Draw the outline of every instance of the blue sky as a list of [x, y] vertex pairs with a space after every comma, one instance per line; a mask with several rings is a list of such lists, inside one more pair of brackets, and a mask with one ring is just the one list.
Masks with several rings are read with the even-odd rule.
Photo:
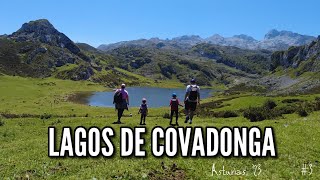
[[96, 46], [105, 43], [111, 43], [126, 40], [155, 37], [166, 38], [170, 38], [183, 35], [189, 35], [194, 34], [203, 37], [207, 37], [216, 33], [225, 36], [232, 36], [236, 34], [246, 34], [252, 36], [257, 39], [262, 39], [267, 32], [272, 29], [285, 30], [289, 30], [303, 34], [313, 35], [315, 36], [320, 35], [320, 24], [318, 20], [320, 16], [320, 2], [316, 0], [293, 1], [283, 0], [200, 0], [193, 1], [183, 0], [115, 0], [111, 1], [105, 0], [97, 1], [53, 0], [49, 1], [45, 0], [4, 0], [1, 1], [0, 22], [0, 34], [10, 34], [20, 28], [22, 24], [31, 20], [46, 18], [60, 31], [64, 33], [76, 42], [84, 42]]

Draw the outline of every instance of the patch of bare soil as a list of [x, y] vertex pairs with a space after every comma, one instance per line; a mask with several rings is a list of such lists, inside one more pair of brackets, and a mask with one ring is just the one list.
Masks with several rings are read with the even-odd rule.
[[155, 180], [181, 180], [186, 179], [186, 174], [184, 170], [178, 167], [175, 163], [169, 166], [166, 166], [163, 161], [161, 164], [161, 168], [160, 168], [156, 170], [151, 170], [148, 175], [148, 179]]

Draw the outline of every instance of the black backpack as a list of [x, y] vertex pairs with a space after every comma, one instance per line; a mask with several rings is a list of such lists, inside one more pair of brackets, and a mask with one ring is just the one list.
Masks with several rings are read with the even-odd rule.
[[117, 91], [114, 95], [114, 102], [113, 100], [114, 103], [119, 104], [123, 102], [122, 95], [121, 91]]
[[193, 101], [197, 100], [198, 96], [198, 90], [197, 92], [198, 88], [197, 85], [191, 85], [191, 91], [189, 93], [188, 99], [192, 101]]

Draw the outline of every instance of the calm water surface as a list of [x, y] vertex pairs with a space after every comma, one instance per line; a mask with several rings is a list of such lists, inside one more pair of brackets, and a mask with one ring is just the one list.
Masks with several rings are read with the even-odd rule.
[[[169, 88], [144, 87], [130, 87], [126, 88], [127, 92], [128, 90], [130, 102], [130, 107], [136, 107], [140, 106], [142, 97], [147, 99], [147, 103], [149, 107], [159, 107], [168, 106], [171, 98], [172, 93], [176, 93], [179, 100], [182, 101], [184, 97], [185, 93], [185, 89]], [[87, 104], [93, 106], [110, 107], [114, 107], [113, 102], [113, 98], [114, 92], [96, 92], [89, 96], [87, 100]], [[201, 97], [202, 98], [206, 98], [211, 96], [211, 93], [215, 90], [209, 89], [201, 89], [200, 93]]]

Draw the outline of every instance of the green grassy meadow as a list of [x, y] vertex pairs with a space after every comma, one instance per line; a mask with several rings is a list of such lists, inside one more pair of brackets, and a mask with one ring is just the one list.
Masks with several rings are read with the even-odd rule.
[[[311, 112], [308, 117], [301, 117], [294, 113], [276, 119], [257, 122], [251, 122], [242, 116], [231, 118], [195, 117], [192, 127], [197, 126], [205, 127], [212, 126], [220, 128], [226, 126], [232, 127], [257, 126], [262, 129], [267, 126], [272, 126], [275, 132], [278, 158], [238, 158], [234, 157], [226, 158], [221, 157], [207, 158], [183, 158], [178, 156], [174, 158], [165, 157], [161, 158], [153, 157], [150, 150], [151, 129], [156, 126], [169, 127], [169, 120], [162, 117], [165, 112], [169, 112], [169, 108], [151, 108], [146, 121], [147, 129], [145, 148], [148, 156], [144, 158], [120, 158], [120, 142], [119, 137], [121, 125], [112, 124], [116, 119], [116, 113], [113, 108], [91, 107], [86, 105], [69, 102], [68, 96], [77, 92], [104, 91], [108, 89], [100, 85], [86, 81], [78, 82], [50, 78], [46, 79], [35, 79], [18, 77], [0, 76], [0, 179], [142, 179], [259, 179], [320, 179], [320, 170], [319, 166], [320, 156], [320, 111]], [[57, 128], [59, 138], [62, 127], [67, 126], [74, 128], [78, 126], [90, 127], [95, 125], [101, 129], [106, 126], [112, 127], [116, 134], [112, 140], [116, 149], [115, 155], [110, 158], [101, 157], [93, 158], [48, 158], [48, 129], [49, 125]], [[281, 104], [281, 100], [292, 97], [274, 97], [254, 96], [250, 94], [230, 95], [239, 97], [222, 102], [224, 106], [214, 110], [236, 110], [247, 107], [262, 105], [265, 100], [270, 98]], [[226, 170], [239, 169], [247, 169], [247, 176], [212, 176], [211, 169], [214, 162], [218, 171], [224, 165]], [[122, 126], [133, 127], [138, 126], [140, 119], [137, 108], [129, 108], [122, 120], [126, 124]], [[300, 174], [303, 163], [312, 163], [313, 172], [311, 176]], [[261, 165], [261, 172], [260, 176], [254, 176], [252, 165]], [[293, 97], [310, 101], [318, 95], [302, 95]], [[202, 101], [203, 103], [225, 98], [222, 94]], [[179, 122], [181, 126], [191, 126], [183, 122], [183, 115]], [[126, 116], [130, 113], [134, 114], [132, 117]]]

